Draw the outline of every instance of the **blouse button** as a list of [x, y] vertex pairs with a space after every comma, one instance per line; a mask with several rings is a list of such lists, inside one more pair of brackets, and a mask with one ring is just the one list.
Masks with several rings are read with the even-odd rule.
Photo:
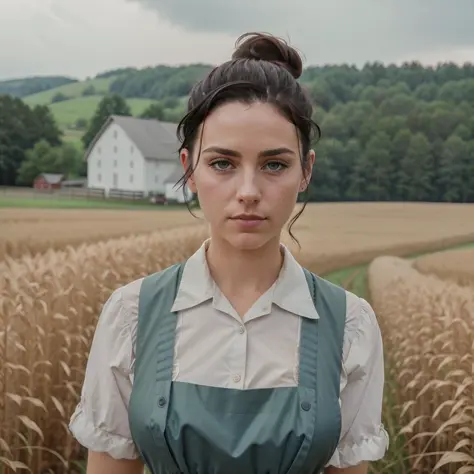
[[242, 334], [245, 332], [245, 328], [242, 326], [240, 326], [239, 329], [239, 333]]
[[233, 376], [233, 381], [236, 383], [240, 381], [241, 380], [241, 376], [237, 374]]
[[161, 407], [165, 406], [166, 404], [166, 398], [164, 397], [160, 397], [158, 401], [158, 405]]
[[301, 408], [305, 411], [309, 411], [311, 407], [311, 404], [307, 401], [303, 401], [301, 404]]

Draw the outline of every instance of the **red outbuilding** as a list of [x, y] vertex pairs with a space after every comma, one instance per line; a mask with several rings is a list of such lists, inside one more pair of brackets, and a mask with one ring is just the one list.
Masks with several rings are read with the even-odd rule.
[[50, 190], [57, 189], [61, 188], [61, 183], [64, 177], [62, 174], [42, 173], [35, 178], [33, 185], [34, 189], [45, 190]]

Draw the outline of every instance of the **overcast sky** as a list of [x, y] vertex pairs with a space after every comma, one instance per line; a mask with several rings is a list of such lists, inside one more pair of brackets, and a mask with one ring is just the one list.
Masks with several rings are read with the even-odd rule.
[[347, 62], [361, 66], [366, 61], [400, 62], [415, 59], [427, 64], [450, 60], [460, 62], [474, 60], [474, 0], [0, 0], [0, 79], [36, 75], [66, 75], [82, 79], [113, 68], [129, 66], [141, 67], [160, 64], [181, 64], [193, 62], [218, 63], [229, 58], [238, 35], [249, 30], [267, 31], [285, 37], [305, 55], [305, 65]]

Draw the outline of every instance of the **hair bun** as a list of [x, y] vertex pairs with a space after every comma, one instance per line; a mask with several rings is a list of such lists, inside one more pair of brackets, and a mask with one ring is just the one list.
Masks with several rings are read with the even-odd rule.
[[296, 79], [301, 76], [303, 68], [301, 57], [295, 49], [287, 44], [284, 40], [269, 34], [248, 32], [242, 35], [237, 39], [236, 45], [236, 49], [232, 55], [232, 59], [252, 59], [272, 62], [286, 68], [292, 75]]

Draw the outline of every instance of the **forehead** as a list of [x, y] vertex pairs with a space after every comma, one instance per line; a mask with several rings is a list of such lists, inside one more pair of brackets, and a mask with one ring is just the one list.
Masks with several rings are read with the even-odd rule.
[[234, 149], [247, 147], [268, 148], [274, 148], [284, 146], [289, 148], [298, 149], [298, 136], [296, 127], [272, 105], [263, 103], [258, 103], [247, 104], [239, 102], [231, 102], [218, 107], [206, 118], [202, 131], [202, 138], [203, 146], [215, 145], [224, 146]]

